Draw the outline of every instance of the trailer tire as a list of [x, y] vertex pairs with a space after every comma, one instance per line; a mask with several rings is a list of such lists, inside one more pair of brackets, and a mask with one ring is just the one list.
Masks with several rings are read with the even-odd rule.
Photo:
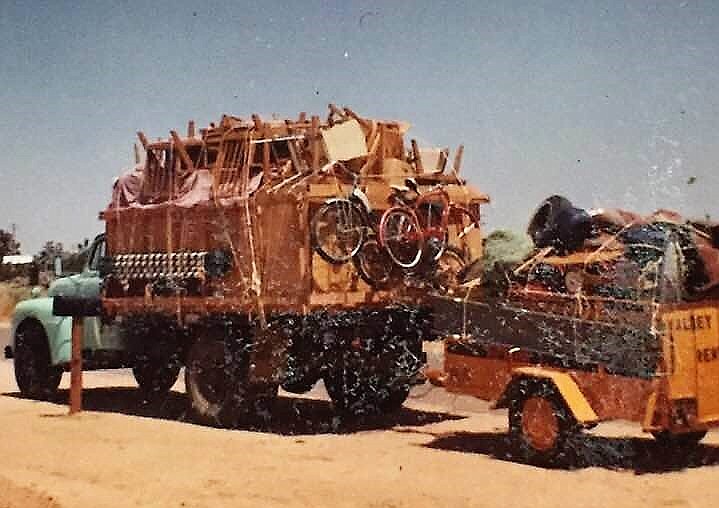
[[44, 400], [50, 399], [56, 394], [62, 375], [62, 367], [52, 365], [48, 341], [42, 325], [32, 320], [21, 324], [16, 332], [14, 356], [14, 370], [16, 381], [22, 395], [29, 398]]
[[576, 428], [576, 424], [564, 402], [554, 386], [548, 382], [536, 380], [521, 380], [515, 389], [509, 404], [509, 433], [516, 452], [521, 460], [530, 463], [544, 465], [553, 463], [560, 459], [563, 454], [567, 440]]
[[663, 447], [669, 448], [690, 449], [698, 446], [700, 441], [706, 436], [707, 431], [696, 431], [684, 433], [674, 434], [667, 431], [652, 431], [652, 435], [659, 445]]

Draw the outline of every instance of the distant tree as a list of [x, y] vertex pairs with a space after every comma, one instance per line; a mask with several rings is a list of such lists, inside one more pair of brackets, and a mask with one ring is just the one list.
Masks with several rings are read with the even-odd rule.
[[63, 271], [66, 274], [77, 273], [83, 270], [89, 249], [89, 242], [86, 240], [76, 245], [77, 249], [71, 252], [64, 249], [64, 245], [60, 242], [50, 241], [45, 242], [44, 246], [35, 256], [36, 263], [44, 270], [51, 271], [54, 269], [55, 258], [60, 257], [62, 261]]
[[51, 240], [46, 242], [40, 251], [35, 255], [36, 260], [41, 263], [46, 262], [52, 262], [55, 257], [62, 256], [64, 249], [62, 242], [56, 242]]
[[0, 257], [7, 255], [12, 255], [20, 253], [20, 243], [16, 239], [14, 234], [0, 229]]

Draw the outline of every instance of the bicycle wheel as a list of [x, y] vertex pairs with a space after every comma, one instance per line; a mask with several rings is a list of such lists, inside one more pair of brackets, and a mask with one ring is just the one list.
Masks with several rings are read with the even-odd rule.
[[382, 246], [386, 249], [391, 259], [399, 266], [405, 269], [411, 269], [419, 263], [422, 253], [423, 243], [422, 232], [416, 219], [412, 213], [402, 208], [389, 208], [382, 217], [380, 227], [380, 238]]
[[334, 264], [339, 264], [349, 261], [359, 250], [363, 243], [366, 226], [358, 208], [347, 199], [338, 199], [323, 204], [315, 213], [311, 222], [311, 238], [314, 248], [323, 259]]
[[365, 240], [353, 260], [358, 273], [365, 282], [374, 288], [379, 289], [386, 288], [392, 282], [394, 273], [396, 269], [394, 263], [390, 258], [386, 250], [382, 248], [377, 240], [371, 236]]
[[436, 287], [441, 290], [447, 292], [457, 287], [461, 282], [461, 277], [466, 267], [466, 260], [462, 251], [456, 247], [452, 246], [447, 246], [438, 260], [437, 260], [433, 279]]
[[452, 205], [450, 208], [450, 216], [454, 219], [451, 221], [459, 227], [457, 240], [464, 241], [465, 237], [473, 232], [479, 233], [480, 226], [479, 221], [467, 208], [457, 205]]

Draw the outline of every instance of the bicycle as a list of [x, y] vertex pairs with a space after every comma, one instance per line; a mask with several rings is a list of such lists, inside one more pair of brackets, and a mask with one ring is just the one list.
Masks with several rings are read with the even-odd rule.
[[352, 188], [346, 197], [334, 197], [326, 200], [314, 214], [310, 226], [311, 240], [315, 250], [326, 261], [333, 264], [342, 264], [352, 259], [361, 278], [372, 287], [383, 287], [392, 280], [392, 263], [378, 243], [373, 210], [367, 197], [358, 186], [359, 177], [340, 162], [330, 162], [319, 171], [327, 174], [331, 173], [339, 177], [337, 169], [352, 177]]
[[321, 173], [332, 173], [337, 176], [336, 168], [342, 169], [345, 174], [352, 176], [352, 188], [346, 197], [334, 197], [327, 200], [314, 214], [310, 225], [311, 238], [314, 248], [323, 259], [332, 264], [342, 264], [354, 257], [360, 249], [365, 238], [369, 223], [369, 216], [371, 209], [368, 199], [358, 186], [358, 176], [339, 162], [330, 162], [321, 169]]
[[[392, 186], [393, 194], [389, 197], [395, 204], [385, 211], [380, 220], [380, 243], [394, 263], [405, 270], [412, 270], [419, 265], [424, 253], [429, 256], [429, 261], [435, 264], [441, 259], [448, 246], [450, 218], [459, 219], [453, 222], [468, 223], [459, 234], [459, 239], [463, 238], [473, 229], [479, 227], [479, 221], [468, 209], [453, 202], [445, 189], [439, 184], [422, 194], [415, 180], [411, 178], [406, 180], [406, 187]], [[456, 254], [456, 249], [452, 246], [451, 250]]]

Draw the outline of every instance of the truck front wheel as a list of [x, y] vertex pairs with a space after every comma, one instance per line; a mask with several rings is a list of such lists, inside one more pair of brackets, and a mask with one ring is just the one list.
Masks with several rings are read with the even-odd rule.
[[62, 373], [62, 367], [52, 365], [47, 337], [41, 325], [35, 322], [26, 322], [19, 327], [16, 335], [14, 357], [14, 369], [16, 381], [22, 395], [33, 399], [47, 399], [55, 395], [61, 379]]

